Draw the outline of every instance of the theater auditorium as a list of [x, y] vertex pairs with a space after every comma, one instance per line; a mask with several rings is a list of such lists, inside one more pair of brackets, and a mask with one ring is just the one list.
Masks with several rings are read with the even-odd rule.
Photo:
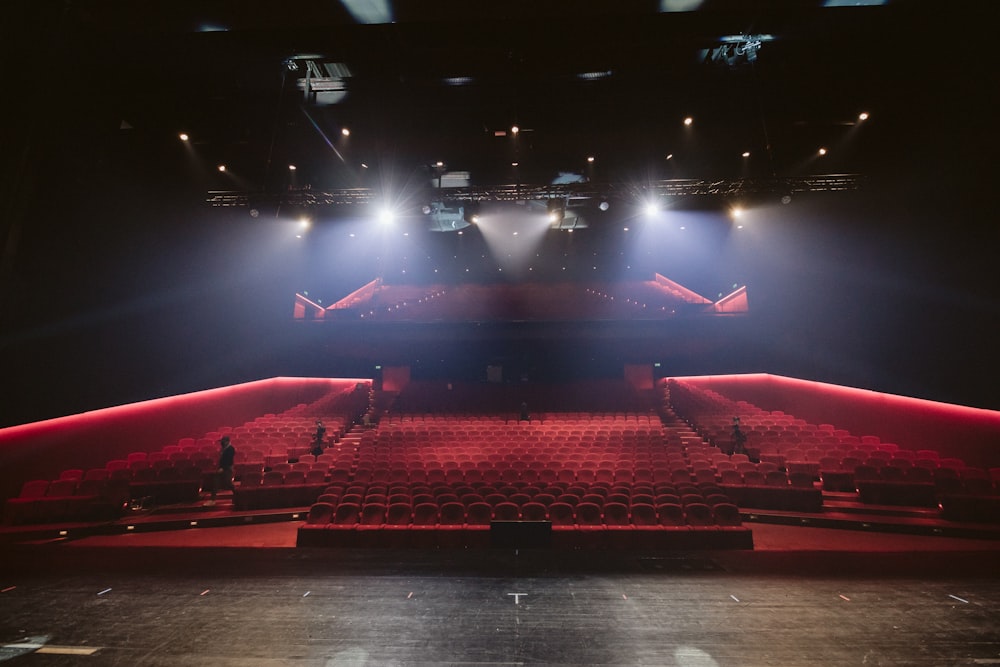
[[0, 662], [28, 665], [802, 665], [1000, 665], [1000, 400], [992, 154], [997, 147], [985, 25], [961, 6], [908, 0], [570, 0], [467, 3], [444, 0], [308, 0], [295, 4], [229, 0], [195, 3], [80, 0], [12, 4], [3, 27], [7, 87], [0, 232]]

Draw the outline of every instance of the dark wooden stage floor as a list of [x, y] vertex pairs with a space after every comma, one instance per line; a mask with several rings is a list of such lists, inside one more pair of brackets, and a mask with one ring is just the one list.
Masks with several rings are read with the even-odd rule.
[[885, 552], [859, 538], [857, 551], [850, 548], [852, 531], [832, 531], [840, 536], [839, 549], [779, 550], [643, 554], [601, 552], [427, 551], [371, 551], [244, 547], [109, 546], [98, 542], [5, 546], [0, 558], [0, 659], [19, 665], [197, 665], [254, 667], [276, 665], [674, 665], [685, 667], [768, 665], [1000, 665], [1000, 552], [983, 545], [925, 538]]

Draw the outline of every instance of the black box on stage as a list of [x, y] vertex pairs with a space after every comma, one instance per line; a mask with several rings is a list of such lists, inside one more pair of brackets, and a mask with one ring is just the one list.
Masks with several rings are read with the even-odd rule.
[[552, 527], [550, 521], [491, 521], [491, 545], [496, 548], [547, 548], [551, 546]]

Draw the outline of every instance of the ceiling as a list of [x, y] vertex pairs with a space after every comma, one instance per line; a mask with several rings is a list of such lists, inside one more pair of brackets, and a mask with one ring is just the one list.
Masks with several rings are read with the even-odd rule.
[[[408, 190], [431, 186], [442, 171], [468, 172], [471, 185], [549, 184], [557, 179], [619, 184], [636, 190], [661, 179], [737, 179], [886, 171], [888, 151], [912, 122], [897, 92], [911, 88], [913, 74], [895, 65], [925, 18], [904, 0], [888, 4], [805, 1], [519, 2], [475, 3], [443, 1], [335, 0], [288, 3], [202, 2], [195, 11], [183, 3], [122, 1], [33, 6], [28, 32], [17, 36], [42, 66], [21, 74], [39, 95], [20, 101], [30, 114], [40, 98], [52, 101], [55, 118], [65, 118], [67, 107], [83, 103], [70, 123], [87, 117], [144, 149], [176, 144], [178, 132], [190, 134], [190, 151], [202, 165], [204, 191], [286, 192], [290, 189], [370, 188], [395, 199]], [[303, 90], [309, 73], [339, 74], [325, 83], [340, 90], [310, 95]], [[157, 176], [169, 181], [174, 171], [191, 171], [189, 162], [165, 152]], [[711, 61], [726, 46], [742, 48], [742, 55]], [[759, 42], [747, 58], [744, 38]], [[860, 111], [872, 114], [864, 124], [857, 121]], [[37, 78], [38, 71], [66, 75]]]

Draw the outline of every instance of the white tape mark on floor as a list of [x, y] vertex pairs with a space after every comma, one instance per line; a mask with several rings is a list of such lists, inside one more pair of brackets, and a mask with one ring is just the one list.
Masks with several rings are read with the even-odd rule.
[[101, 649], [101, 647], [83, 647], [61, 646], [47, 645], [38, 649], [35, 653], [42, 654], [73, 655], [92, 655]]

